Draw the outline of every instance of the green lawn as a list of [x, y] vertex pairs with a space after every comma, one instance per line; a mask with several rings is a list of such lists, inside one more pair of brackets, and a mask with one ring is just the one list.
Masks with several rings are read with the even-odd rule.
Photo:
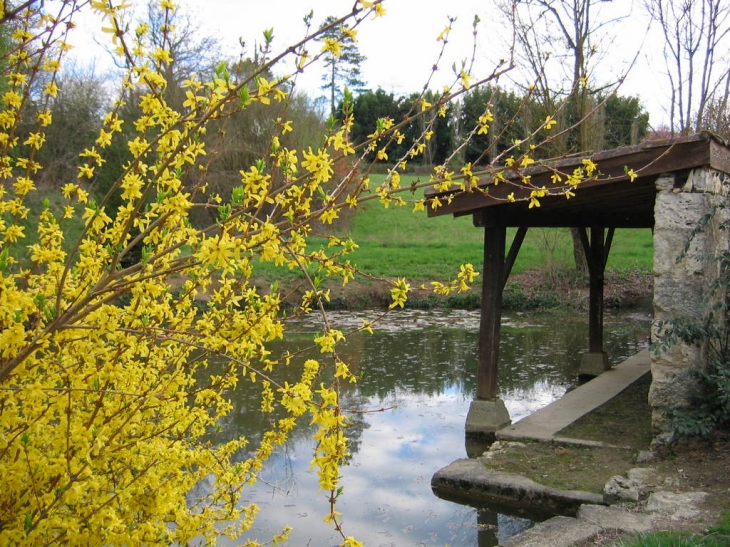
[[[412, 206], [383, 208], [376, 200], [368, 202], [350, 219], [346, 231], [360, 247], [351, 259], [364, 271], [378, 276], [399, 277], [421, 280], [452, 276], [461, 263], [470, 263], [480, 269], [482, 263], [483, 231], [473, 226], [471, 216], [458, 217], [448, 216], [429, 218], [425, 212], [412, 213]], [[572, 265], [572, 243], [568, 229], [538, 229], [529, 230], [514, 267], [515, 274], [527, 269], [570, 269]], [[652, 269], [653, 251], [651, 230], [621, 229], [616, 231], [607, 267], [616, 270], [640, 269], [647, 271]], [[508, 246], [515, 232], [511, 229], [508, 233]], [[408, 176], [403, 178], [404, 186], [409, 184]]]

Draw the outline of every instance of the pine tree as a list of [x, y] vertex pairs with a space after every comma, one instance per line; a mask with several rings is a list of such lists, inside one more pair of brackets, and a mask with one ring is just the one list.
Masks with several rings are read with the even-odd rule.
[[334, 118], [337, 103], [342, 95], [342, 90], [345, 86], [354, 91], [362, 90], [366, 84], [361, 78], [360, 64], [367, 59], [360, 53], [352, 30], [346, 25], [338, 25], [335, 17], [329, 16], [320, 27], [323, 31], [320, 41], [325, 42], [332, 41], [339, 42], [338, 55], [329, 50], [324, 55], [326, 71], [322, 76], [323, 84], [320, 89], [329, 90], [330, 98], [330, 113]]

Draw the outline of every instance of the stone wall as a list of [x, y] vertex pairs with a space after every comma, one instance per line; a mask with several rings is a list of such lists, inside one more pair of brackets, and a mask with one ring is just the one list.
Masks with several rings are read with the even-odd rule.
[[[682, 261], [677, 262], [692, 232], [701, 220], [727, 194], [723, 182], [727, 175], [713, 170], [699, 168], [682, 177], [681, 172], [660, 176], [656, 183], [658, 192], [655, 204], [654, 249], [654, 322], [652, 332], [653, 342], [661, 335], [661, 322], [680, 317], [698, 320], [704, 315], [710, 285], [717, 278], [718, 266], [715, 261], [706, 257], [728, 248], [727, 233], [717, 229], [726, 210], [713, 217], [706, 229], [695, 237], [686, 257]], [[652, 354], [652, 382], [648, 400], [654, 408], [653, 421], [656, 442], [662, 443], [671, 441], [673, 436], [669, 423], [662, 409], [671, 406], [687, 405], [694, 383], [688, 371], [702, 363], [703, 348], [678, 343], [660, 355]]]

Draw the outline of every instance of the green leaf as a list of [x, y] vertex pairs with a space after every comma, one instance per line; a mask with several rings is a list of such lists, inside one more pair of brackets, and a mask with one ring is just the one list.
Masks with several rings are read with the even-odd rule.
[[243, 186], [239, 186], [232, 189], [232, 196], [231, 201], [234, 206], [240, 206], [243, 202], [245, 195], [245, 189]]
[[239, 106], [242, 108], [246, 106], [250, 101], [250, 97], [248, 88], [244, 86], [240, 89], [238, 93], [239, 101]]
[[147, 245], [146, 245], [142, 247], [141, 260], [143, 265], [147, 263], [150, 257], [153, 253], [153, 250], [151, 246]]
[[49, 322], [56, 318], [56, 310], [55, 306], [50, 305], [46, 305], [43, 310], [44, 318]]
[[9, 252], [9, 248], [5, 248], [1, 253], [0, 251], [0, 272], [4, 272], [8, 265]]
[[226, 62], [221, 62], [215, 69], [216, 77], [223, 79], [227, 84], [230, 80], [230, 75], [227, 66]]

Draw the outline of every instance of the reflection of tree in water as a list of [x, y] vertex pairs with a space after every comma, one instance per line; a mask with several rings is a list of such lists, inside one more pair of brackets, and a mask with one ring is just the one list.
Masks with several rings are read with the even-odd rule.
[[[246, 378], [242, 378], [236, 387], [228, 393], [233, 408], [229, 415], [221, 420], [218, 431], [211, 433], [215, 442], [224, 442], [243, 436], [248, 440], [248, 445], [240, 455], [241, 461], [256, 450], [265, 431], [273, 430], [277, 421], [287, 416], [283, 408], [275, 403], [273, 412], [265, 413], [260, 409], [262, 384], [260, 377], [255, 383]], [[341, 408], [358, 411], [354, 413], [348, 413], [349, 424], [347, 430], [353, 454], [360, 443], [360, 438], [367, 425], [361, 412], [365, 407], [368, 400], [346, 384], [341, 391]], [[304, 360], [311, 358], [319, 358], [321, 354], [315, 354], [310, 352], [294, 357], [289, 365], [280, 364], [268, 375], [273, 381], [283, 386], [285, 382], [293, 385], [301, 377]], [[298, 419], [297, 426], [289, 435], [286, 445], [279, 452], [283, 454], [300, 442], [309, 443], [316, 427], [310, 424], [306, 414]], [[300, 348], [311, 346], [311, 335], [273, 343], [271, 349], [272, 353], [270, 357], [275, 359], [288, 353], [296, 353]], [[318, 389], [319, 381], [327, 385], [333, 381], [332, 366], [324, 366], [314, 389]], [[215, 365], [212, 365], [209, 374], [216, 374]]]
[[350, 361], [358, 360], [360, 364], [360, 374], [356, 388], [365, 397], [376, 397], [383, 401], [387, 400], [396, 392], [405, 392], [415, 395], [435, 396], [455, 387], [462, 393], [468, 392], [473, 384], [473, 378], [477, 339], [476, 333], [453, 329], [429, 329], [385, 333], [377, 332], [372, 335], [362, 335], [362, 354], [356, 355], [346, 346], [342, 353], [349, 356]]
[[498, 385], [501, 392], [528, 390], [537, 383], [547, 381], [553, 384], [566, 386], [576, 381], [581, 355], [587, 347], [588, 331], [586, 322], [567, 322], [558, 317], [548, 322], [533, 322], [515, 326], [503, 325], [501, 330], [500, 363], [498, 373]]
[[[588, 331], [587, 316], [574, 313], [544, 314], [525, 317], [521, 322], [503, 324], [501, 331], [500, 360], [498, 384], [501, 392], [528, 390], [540, 383], [569, 387], [578, 382], [578, 372], [582, 355], [588, 350]], [[608, 319], [604, 323], [604, 348], [613, 364], [617, 364], [646, 346], [650, 323], [637, 316], [635, 321], [612, 322]]]
[[[350, 424], [347, 431], [353, 453], [358, 452], [363, 432], [368, 426], [364, 411], [376, 410], [404, 396], [434, 397], [449, 392], [469, 398], [473, 395], [477, 359], [478, 335], [475, 330], [439, 328], [426, 328], [369, 334], [361, 333], [351, 335], [337, 352], [358, 378], [357, 384], [345, 383], [341, 388], [341, 406], [347, 413]], [[503, 322], [500, 352], [499, 386], [501, 392], [531, 392], [538, 384], [566, 387], [575, 384], [581, 355], [587, 350], [588, 338], [587, 319], [574, 313], [536, 315]], [[263, 413], [259, 408], [261, 384], [242, 380], [230, 394], [234, 409], [223, 422], [215, 438], [227, 440], [243, 435], [250, 441], [247, 451], [255, 450], [263, 432], [285, 414], [279, 409], [271, 414]], [[638, 320], [607, 321], [605, 327], [605, 348], [613, 362], [632, 355], [645, 346], [649, 322]], [[297, 357], [290, 364], [277, 366], [271, 376], [275, 381], [294, 383], [300, 375], [304, 359], [319, 356], [311, 354]], [[312, 336], [272, 344], [273, 358], [309, 344]], [[295, 443], [310, 436], [314, 429], [303, 415], [289, 442]], [[332, 379], [331, 365], [323, 370], [320, 380], [327, 385]]]
[[[401, 331], [351, 335], [337, 352], [359, 379], [357, 384], [344, 383], [341, 390], [341, 406], [351, 424], [346, 431], [353, 456], [359, 453], [358, 464], [342, 472], [366, 486], [363, 493], [348, 492], [347, 503], [362, 504], [365, 521], [371, 518], [367, 508], [369, 497], [383, 479], [394, 493], [416, 488], [417, 478], [408, 476], [401, 480], [404, 469], [413, 467], [414, 457], [431, 458], [429, 449], [439, 446], [434, 440], [441, 430], [439, 420], [415, 418], [408, 425], [399, 422], [393, 425], [419, 440], [420, 453], [415, 457], [408, 439], [399, 441], [407, 450], [393, 450], [393, 446], [377, 444], [394, 442], [379, 415], [366, 415], [396, 402], [411, 416], [420, 415], [432, 417], [443, 409], [412, 409], [421, 405], [436, 407], [448, 400], [442, 408], [465, 408], [473, 395], [477, 358], [478, 335], [473, 325], [464, 329], [429, 326], [409, 325]], [[572, 382], [580, 356], [587, 348], [587, 318], [574, 313], [507, 317], [503, 324], [500, 372], [500, 389], [512, 389], [510, 396], [521, 400], [540, 395], [536, 388], [549, 390]], [[259, 476], [268, 483], [246, 492], [248, 501], [268, 500], [272, 507], [295, 507], [303, 512], [311, 501], [307, 496], [317, 479], [307, 470], [313, 449], [309, 419], [304, 415], [286, 444], [278, 448]], [[229, 439], [243, 435], [251, 442], [240, 455], [241, 460], [257, 449], [263, 434], [283, 413], [264, 414], [259, 408], [261, 383], [241, 379], [239, 386], [230, 392], [233, 410], [222, 424], [217, 439]], [[441, 509], [433, 517], [440, 527], [435, 534], [448, 527], [450, 534], [475, 544], [494, 547], [508, 530], [515, 531], [530, 523], [481, 508], [477, 510], [467, 508], [463, 512]], [[649, 321], [611, 321], [606, 319], [606, 349], [614, 359], [635, 353], [642, 345], [649, 328]], [[279, 383], [297, 381], [305, 358], [322, 358], [318, 352], [293, 359], [290, 365], [276, 367], [271, 376]], [[276, 342], [270, 346], [273, 359], [311, 343], [311, 328], [309, 334], [302, 334], [298, 341]], [[382, 460], [389, 471], [385, 479], [377, 476], [380, 472], [366, 465], [370, 454], [388, 454]], [[331, 382], [331, 364], [317, 381]], [[191, 495], [204, 492], [209, 485], [201, 483]], [[208, 374], [216, 374], [212, 365]]]

